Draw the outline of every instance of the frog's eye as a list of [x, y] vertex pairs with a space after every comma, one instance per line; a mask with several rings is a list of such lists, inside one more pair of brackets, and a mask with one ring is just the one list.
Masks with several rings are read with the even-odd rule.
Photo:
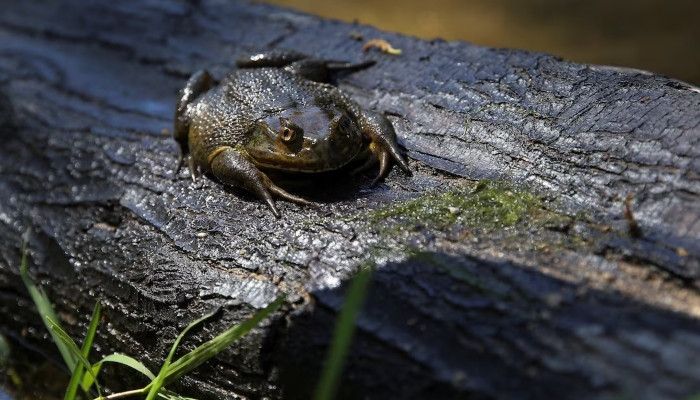
[[280, 126], [278, 136], [283, 142], [288, 143], [294, 142], [299, 136], [303, 134], [303, 130], [298, 126], [286, 118], [280, 117]]
[[287, 143], [294, 141], [296, 137], [296, 131], [287, 126], [283, 126], [280, 130], [279, 136], [281, 140]]

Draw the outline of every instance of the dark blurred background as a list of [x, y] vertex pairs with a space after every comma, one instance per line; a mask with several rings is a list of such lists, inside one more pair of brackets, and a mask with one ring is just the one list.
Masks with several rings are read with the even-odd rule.
[[652, 71], [700, 86], [700, 0], [412, 0], [397, 1], [392, 0], [273, 0], [269, 2], [325, 17], [370, 24], [382, 29], [416, 36], [427, 39], [439, 37], [450, 40], [458, 39], [485, 46], [516, 48], [551, 53], [577, 62], [632, 67]]

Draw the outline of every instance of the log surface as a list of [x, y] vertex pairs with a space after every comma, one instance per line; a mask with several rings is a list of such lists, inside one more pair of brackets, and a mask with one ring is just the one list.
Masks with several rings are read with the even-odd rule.
[[[462, 42], [424, 41], [355, 24], [330, 21], [266, 5], [212, 1], [126, 1], [114, 2], [29, 1], [6, 4], [0, 17], [0, 293], [0, 326], [2, 333], [30, 346], [51, 350], [18, 275], [22, 232], [31, 229], [30, 273], [45, 287], [73, 336], [81, 338], [95, 299], [102, 298], [106, 315], [98, 339], [101, 354], [117, 351], [135, 356], [156, 370], [179, 331], [191, 320], [219, 306], [216, 320], [196, 332], [185, 347], [207, 339], [285, 294], [288, 304], [270, 320], [181, 382], [176, 390], [200, 398], [307, 398], [314, 387], [349, 277], [361, 265], [378, 265], [346, 368], [339, 398], [545, 398], [676, 399], [700, 393], [700, 90], [681, 82], [641, 71], [570, 63], [546, 54], [481, 47]], [[353, 177], [326, 190], [304, 189], [314, 208], [278, 202], [283, 219], [275, 219], [260, 200], [207, 179], [195, 186], [185, 170], [174, 176], [178, 148], [169, 135], [177, 93], [191, 73], [205, 67], [218, 78], [233, 68], [235, 57], [271, 49], [290, 49], [330, 60], [377, 60], [376, 66], [338, 79], [338, 85], [362, 105], [388, 114], [407, 151], [415, 176], [408, 178], [396, 169], [381, 186], [370, 188], [371, 177]], [[501, 230], [412, 223], [396, 216], [376, 224], [365, 218], [378, 210], [467, 187], [484, 179], [511, 182], [514, 193], [537, 193], [537, 211], [552, 216], [546, 224], [522, 223]], [[401, 56], [362, 51], [363, 41], [379, 37], [404, 51]]]

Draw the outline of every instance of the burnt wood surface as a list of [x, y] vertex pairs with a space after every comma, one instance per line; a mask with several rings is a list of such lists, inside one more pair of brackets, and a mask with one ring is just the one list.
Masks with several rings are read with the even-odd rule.
[[[259, 4], [225, 2], [131, 1], [6, 2], [0, 15], [0, 332], [22, 344], [55, 355], [18, 275], [22, 232], [30, 229], [30, 274], [45, 288], [72, 335], [81, 339], [95, 299], [102, 299], [105, 317], [97, 340], [100, 354], [118, 351], [135, 356], [156, 370], [178, 332], [190, 321], [217, 307], [222, 310], [184, 345], [191, 348], [285, 294], [288, 303], [262, 326], [176, 385], [178, 391], [200, 398], [307, 398], [316, 381], [348, 279], [360, 265], [377, 264], [338, 398], [680, 399], [700, 391], [700, 92], [688, 84], [642, 71], [571, 63], [550, 55], [437, 40], [427, 41]], [[376, 66], [339, 78], [338, 85], [364, 106], [387, 113], [407, 150], [414, 177], [393, 170], [384, 184], [370, 188], [371, 176], [326, 180], [298, 191], [315, 202], [311, 208], [278, 201], [283, 218], [277, 220], [257, 198], [206, 179], [196, 186], [184, 170], [174, 175], [178, 148], [170, 136], [176, 95], [192, 72], [206, 67], [217, 79], [233, 68], [235, 57], [271, 49], [290, 49], [332, 60], [377, 60]], [[377, 210], [463, 188], [476, 191], [475, 181], [506, 181], [508, 197], [535, 192], [537, 215], [548, 215], [544, 224], [524, 214], [520, 223], [501, 229], [438, 225], [395, 216], [368, 220]], [[398, 56], [362, 51], [363, 42], [382, 37], [404, 52]], [[141, 383], [136, 377], [112, 383], [113, 388]]]

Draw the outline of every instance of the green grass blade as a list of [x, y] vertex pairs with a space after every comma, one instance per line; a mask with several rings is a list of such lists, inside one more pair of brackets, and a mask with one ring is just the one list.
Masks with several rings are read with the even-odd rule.
[[78, 363], [72, 372], [70, 380], [65, 392], [64, 396], [64, 400], [74, 400], [77, 394], [78, 386], [82, 379], [83, 375], [83, 368], [82, 364]]
[[[76, 344], [60, 326], [54, 320], [47, 316], [46, 318], [50, 325], [50, 330], [56, 333], [59, 339], [63, 341], [66, 345], [69, 350], [77, 359], [90, 374], [93, 374], [92, 366], [87, 359], [83, 355], [82, 351], [78, 348]], [[96, 384], [96, 388], [101, 398], [100, 387]], [[96, 380], [96, 376], [92, 375], [93, 380]]]
[[92, 386], [94, 382], [93, 377], [97, 377], [101, 369], [101, 363], [96, 363], [98, 364], [93, 364], [92, 369], [92, 373], [83, 374], [83, 378], [80, 386], [81, 386], [82, 390], [87, 393]]
[[259, 324], [265, 318], [277, 309], [284, 301], [284, 295], [276, 300], [265, 308], [256, 313], [253, 317], [225, 331], [216, 337], [205, 343], [183, 356], [172, 364], [168, 370], [165, 379], [164, 385], [172, 383], [183, 375], [189, 372], [220, 352]]
[[101, 305], [98, 300], [95, 305], [91, 319], [89, 328], [81, 349], [83, 357], [87, 358], [89, 355], [99, 322], [101, 311]]
[[163, 388], [158, 394], [159, 398], [167, 400], [198, 400], [194, 398], [186, 397], [182, 396], [176, 393]]
[[129, 367], [141, 373], [147, 377], [151, 380], [154, 380], [156, 377], [146, 366], [137, 360], [129, 356], [121, 354], [112, 354], [105, 357], [99, 362], [94, 365], [100, 365], [105, 362], [118, 363]]
[[177, 348], [181, 340], [182, 340], [189, 330], [205, 320], [211, 317], [216, 313], [213, 312], [199, 318], [188, 325], [179, 335], [176, 340], [173, 344], [166, 360], [166, 363], [170, 364]]
[[[93, 374], [86, 374], [83, 378], [81, 386], [86, 392], [93, 383], [93, 376], [96, 377], [103, 363], [115, 363], [127, 366], [143, 374], [151, 380], [154, 380], [156, 377], [145, 365], [132, 357], [121, 354], [113, 354], [106, 356], [101, 360], [93, 365]], [[147, 393], [147, 387], [142, 390], [142, 394]]]
[[20, 275], [44, 323], [60, 353], [65, 363], [69, 370], [73, 371], [78, 363], [77, 359], [70, 350], [51, 328], [51, 324], [47, 321], [47, 316], [54, 321], [59, 320], [45, 292], [32, 281], [27, 272], [27, 241], [26, 238], [23, 244]]
[[153, 400], [158, 394], [165, 381], [173, 356], [180, 342], [189, 330], [198, 324], [214, 315], [214, 313], [210, 313], [190, 323], [179, 335], [173, 344], [169, 353], [157, 377], [152, 380], [146, 400]]
[[339, 315], [337, 320], [331, 345], [325, 364], [322, 376], [317, 387], [314, 396], [314, 400], [330, 400], [333, 398], [336, 388], [355, 329], [355, 324], [356, 318], [360, 311], [366, 297], [372, 272], [372, 268], [362, 268], [353, 280], [346, 296], [345, 302]]
[[[99, 321], [101, 309], [101, 307], [99, 300], [95, 305], [86, 337], [81, 348], [81, 353], [86, 360], [90, 351]], [[79, 385], [82, 381], [84, 370], [82, 364], [77, 364], [73, 372], [64, 396], [64, 400], [71, 400], [75, 399]]]

